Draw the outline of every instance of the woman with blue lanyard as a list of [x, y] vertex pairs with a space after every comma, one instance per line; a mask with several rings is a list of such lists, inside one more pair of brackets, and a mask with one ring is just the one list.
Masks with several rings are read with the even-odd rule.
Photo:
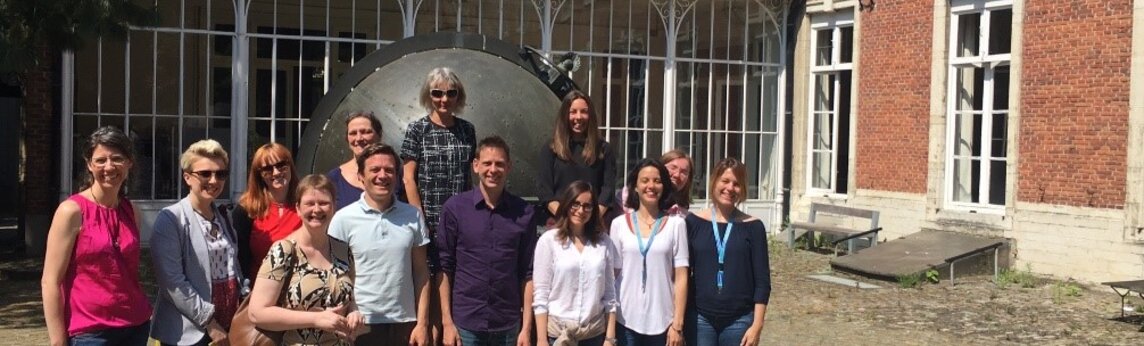
[[745, 165], [736, 159], [728, 158], [720, 161], [713, 169], [709, 189], [712, 206], [686, 217], [687, 237], [690, 247], [691, 274], [692, 278], [685, 322], [687, 345], [692, 346], [752, 346], [758, 344], [771, 289], [767, 242], [765, 227], [760, 220], [741, 211], [736, 207], [746, 199]]
[[632, 210], [613, 220], [610, 230], [610, 236], [619, 254], [616, 265], [618, 276], [619, 298], [618, 321], [623, 328], [618, 328], [620, 344], [630, 346], [649, 345], [660, 346], [664, 345], [679, 346], [683, 344], [684, 313], [688, 278], [688, 247], [684, 220], [677, 216], [670, 216], [665, 212], [671, 205], [670, 192], [672, 187], [667, 169], [657, 159], [643, 159], [628, 176], [626, 187], [628, 191], [625, 206]]

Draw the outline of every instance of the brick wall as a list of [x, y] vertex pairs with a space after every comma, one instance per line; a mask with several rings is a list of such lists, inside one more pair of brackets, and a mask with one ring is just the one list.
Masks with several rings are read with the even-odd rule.
[[1123, 208], [1125, 201], [1128, 117], [1129, 73], [1131, 48], [1132, 0], [1075, 0], [1071, 1], [1027, 1], [1023, 35], [1024, 40], [1019, 155], [1018, 200], [1027, 202], [1106, 208]]
[[40, 64], [26, 73], [24, 82], [25, 94], [24, 105], [25, 109], [23, 134], [24, 138], [25, 180], [24, 208], [27, 214], [52, 214], [58, 202], [56, 166], [55, 162], [59, 160], [57, 152], [53, 150], [57, 142], [54, 104], [58, 102], [54, 96], [57, 89], [54, 80], [54, 72], [57, 55], [45, 46], [40, 46], [39, 53]]
[[859, 75], [857, 103], [857, 187], [861, 189], [915, 193], [925, 193], [926, 187], [929, 128], [930, 76], [932, 44], [933, 0], [879, 0], [875, 10], [862, 12], [860, 21], [861, 41], [858, 71]]

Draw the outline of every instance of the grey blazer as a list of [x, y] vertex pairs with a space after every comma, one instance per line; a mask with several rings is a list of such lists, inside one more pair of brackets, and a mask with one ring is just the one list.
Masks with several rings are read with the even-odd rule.
[[[155, 309], [151, 322], [150, 336], [164, 344], [189, 345], [199, 342], [206, 336], [207, 326], [214, 315], [214, 306], [211, 302], [211, 290], [210, 263], [204, 231], [187, 197], [176, 203], [163, 209], [156, 218], [150, 240], [152, 263], [159, 288], [156, 298]], [[223, 212], [217, 206], [213, 206], [216, 217], [222, 217], [221, 222], [224, 234], [237, 247], [236, 237], [228, 215]], [[244, 282], [237, 257], [233, 261], [239, 282]]]

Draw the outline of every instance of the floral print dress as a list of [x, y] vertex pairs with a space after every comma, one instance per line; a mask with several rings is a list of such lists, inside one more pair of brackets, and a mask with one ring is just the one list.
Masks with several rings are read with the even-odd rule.
[[[274, 242], [267, 254], [258, 273], [258, 277], [283, 282], [286, 286], [283, 291], [287, 294], [279, 296], [277, 305], [289, 309], [303, 311], [310, 311], [351, 304], [353, 300], [353, 265], [348, 244], [330, 238], [330, 249], [333, 265], [328, 270], [311, 266], [307, 257], [296, 245], [295, 240], [285, 239]], [[316, 327], [284, 331], [282, 341], [282, 345], [297, 345], [348, 346], [352, 344]]]

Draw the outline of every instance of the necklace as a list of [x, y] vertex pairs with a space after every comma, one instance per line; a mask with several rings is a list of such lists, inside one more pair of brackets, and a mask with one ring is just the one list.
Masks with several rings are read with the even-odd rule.
[[[113, 249], [118, 252], [120, 250], [119, 243], [119, 239], [121, 223], [119, 217], [120, 217], [119, 213], [113, 213], [113, 217], [109, 218], [113, 221], [108, 226], [108, 236], [112, 244]], [[101, 204], [94, 193], [94, 189], [89, 189], [89, 193], [94, 203], [97, 205], [105, 208], [114, 210], [113, 207], [109, 207]], [[117, 200], [112, 206], [118, 206], [118, 201]]]

